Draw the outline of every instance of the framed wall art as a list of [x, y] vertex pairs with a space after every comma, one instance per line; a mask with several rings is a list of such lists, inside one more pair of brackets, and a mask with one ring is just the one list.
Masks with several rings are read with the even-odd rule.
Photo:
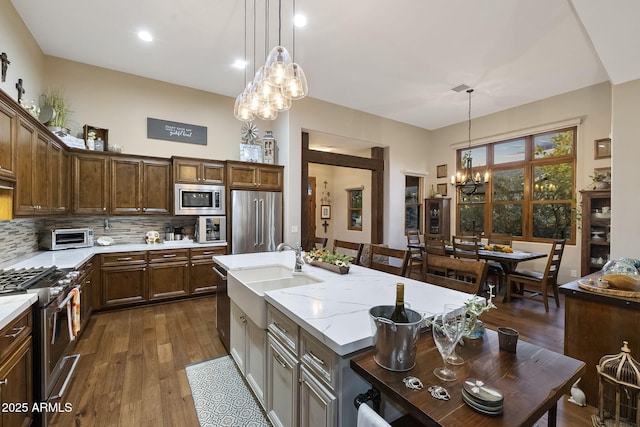
[[441, 164], [443, 165], [438, 165], [436, 171], [437, 178], [446, 178], [447, 176], [447, 164]]
[[594, 146], [595, 154], [594, 158], [596, 159], [611, 158], [611, 140], [612, 139], [608, 138], [601, 139], [595, 140]]
[[321, 219], [330, 219], [331, 217], [331, 205], [321, 205]]
[[447, 184], [445, 183], [443, 184], [437, 184], [437, 194], [438, 194], [444, 197], [445, 196], [447, 196]]

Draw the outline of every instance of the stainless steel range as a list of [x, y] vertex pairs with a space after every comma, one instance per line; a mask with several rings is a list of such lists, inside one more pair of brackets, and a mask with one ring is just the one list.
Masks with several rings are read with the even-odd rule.
[[[43, 408], [52, 407], [61, 400], [70, 380], [79, 358], [78, 354], [71, 354], [73, 350], [73, 333], [70, 323], [70, 305], [74, 294], [72, 290], [80, 291], [80, 287], [76, 280], [80, 273], [69, 269], [59, 269], [55, 267], [48, 267], [0, 271], [0, 296], [18, 293], [37, 293], [38, 297], [37, 307], [34, 311], [34, 397], [36, 402], [46, 403]], [[52, 414], [46, 410], [33, 413], [36, 426], [46, 426]]]

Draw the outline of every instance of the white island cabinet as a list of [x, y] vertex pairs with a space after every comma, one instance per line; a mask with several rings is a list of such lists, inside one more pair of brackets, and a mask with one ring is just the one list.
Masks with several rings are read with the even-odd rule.
[[[245, 314], [241, 308], [246, 301], [240, 301], [251, 294], [229, 292], [232, 303], [231, 352], [274, 425], [286, 427], [309, 426], [355, 426], [357, 422], [357, 411], [354, 405], [355, 396], [368, 390], [371, 386], [350, 369], [349, 362], [356, 355], [371, 348], [373, 332], [369, 311], [374, 306], [395, 304], [395, 284], [402, 281], [405, 285], [405, 302], [412, 309], [422, 314], [431, 314], [441, 311], [445, 304], [464, 303], [471, 295], [353, 265], [348, 274], [341, 275], [305, 264], [303, 273], [318, 279], [317, 283], [290, 286], [291, 280], [286, 287], [264, 291], [262, 297], [266, 305], [266, 326], [261, 310], [249, 309]], [[280, 265], [293, 269], [295, 258], [292, 251], [216, 256], [215, 261], [229, 271]], [[259, 378], [265, 378], [261, 386]]]

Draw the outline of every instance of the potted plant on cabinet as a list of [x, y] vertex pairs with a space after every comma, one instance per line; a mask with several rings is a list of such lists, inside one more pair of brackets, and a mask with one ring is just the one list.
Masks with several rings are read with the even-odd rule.
[[611, 178], [611, 172], [608, 171], [604, 172], [594, 171], [594, 174], [589, 177], [592, 179], [592, 185], [593, 189], [598, 190], [605, 190], [610, 188]]
[[43, 108], [47, 107], [52, 110], [51, 119], [45, 123], [52, 132], [62, 132], [69, 134], [70, 132], [67, 126], [67, 122], [70, 111], [68, 102], [65, 99], [63, 91], [59, 89], [53, 89], [43, 93]]

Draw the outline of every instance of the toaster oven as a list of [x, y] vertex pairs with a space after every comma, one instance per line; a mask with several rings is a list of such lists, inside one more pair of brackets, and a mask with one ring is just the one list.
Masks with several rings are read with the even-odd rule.
[[46, 231], [41, 234], [40, 247], [49, 250], [58, 250], [90, 247], [94, 245], [94, 231], [90, 228], [78, 228], [76, 229], [55, 229]]

